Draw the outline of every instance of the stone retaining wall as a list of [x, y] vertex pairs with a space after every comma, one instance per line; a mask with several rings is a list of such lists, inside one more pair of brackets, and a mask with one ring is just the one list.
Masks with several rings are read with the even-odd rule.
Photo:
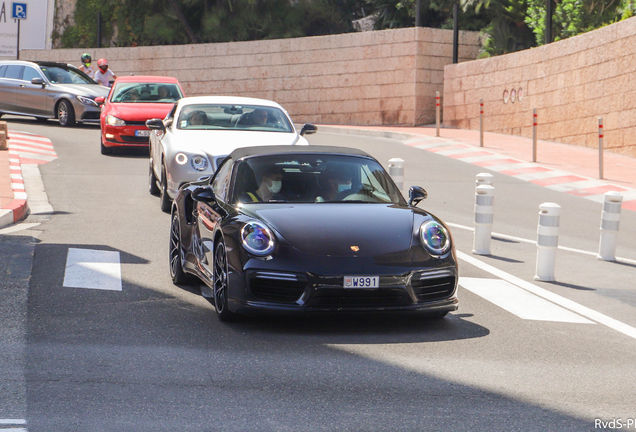
[[604, 148], [619, 153], [636, 157], [636, 74], [636, 17], [591, 32], [537, 48], [493, 58], [446, 66], [444, 72], [444, 125], [452, 127], [479, 130], [479, 98], [484, 100], [484, 131], [532, 137], [532, 112], [536, 107], [538, 118], [538, 139], [554, 141], [598, 148], [598, 118], [602, 116], [605, 130]]
[[[427, 28], [400, 29], [303, 38], [260, 41], [169, 46], [87, 49], [27, 50], [21, 52], [21, 59], [61, 61], [78, 65], [81, 54], [86, 51], [92, 55], [94, 62], [103, 57], [108, 59], [111, 68], [117, 75], [166, 75], [176, 77], [183, 85], [187, 95], [192, 96], [216, 94], [248, 96], [275, 100], [285, 107], [295, 121], [338, 124], [379, 125], [406, 125], [429, 124], [435, 121], [434, 100], [436, 91], [443, 92], [444, 66], [452, 63], [452, 31]], [[479, 48], [478, 33], [460, 32], [459, 61], [476, 59]]]

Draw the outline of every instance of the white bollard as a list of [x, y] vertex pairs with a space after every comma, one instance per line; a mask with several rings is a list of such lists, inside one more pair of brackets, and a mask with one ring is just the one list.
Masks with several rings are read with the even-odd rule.
[[601, 217], [599, 252], [597, 256], [598, 260], [616, 261], [615, 253], [617, 236], [619, 228], [621, 208], [623, 197], [619, 192], [613, 191], [605, 193], [604, 205]]
[[494, 214], [493, 209], [495, 188], [488, 184], [479, 184], [476, 188], [475, 218], [474, 221], [475, 229], [474, 233], [473, 254], [482, 255], [491, 255], [490, 247], [492, 228]]
[[398, 189], [402, 190], [404, 187], [404, 160], [400, 158], [393, 158], [389, 160], [389, 174], [392, 178], [398, 188]]
[[494, 176], [492, 174], [486, 173], [480, 173], [476, 175], [476, 183], [478, 186], [483, 184], [484, 185], [492, 185], [493, 183]]
[[558, 246], [558, 237], [560, 213], [561, 208], [558, 204], [552, 203], [542, 203], [540, 207], [538, 228], [536, 274], [534, 279], [540, 281], [554, 281], [556, 254]]

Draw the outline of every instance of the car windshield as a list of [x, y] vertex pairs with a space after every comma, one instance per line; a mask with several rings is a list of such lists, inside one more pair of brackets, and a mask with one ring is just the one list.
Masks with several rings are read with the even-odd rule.
[[178, 129], [241, 130], [293, 133], [293, 128], [286, 114], [280, 109], [275, 107], [217, 104], [199, 104], [184, 106], [180, 112], [177, 125]]
[[183, 97], [181, 90], [177, 84], [155, 83], [141, 83], [121, 82], [116, 84], [112, 92], [111, 102], [118, 103], [173, 103]]
[[56, 84], [95, 84], [97, 83], [81, 71], [72, 67], [52, 66], [41, 65], [40, 68], [50, 82]]
[[262, 156], [249, 158], [237, 164], [232, 202], [245, 203], [265, 202], [276, 203], [381, 203], [405, 204], [404, 199], [388, 174], [381, 165], [371, 158], [354, 156], [318, 154]]

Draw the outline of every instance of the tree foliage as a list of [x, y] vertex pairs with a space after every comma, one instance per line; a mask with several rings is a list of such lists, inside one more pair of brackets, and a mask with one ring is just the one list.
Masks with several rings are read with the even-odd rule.
[[[66, 28], [63, 34], [53, 36], [61, 41], [61, 47], [97, 47], [97, 11], [102, 13], [102, 46], [127, 46], [241, 41], [298, 37], [344, 33], [353, 31], [351, 21], [371, 15], [377, 16], [376, 29], [412, 27], [416, 20], [416, 0], [77, 0], [73, 26]], [[460, 0], [459, 29], [481, 31], [483, 44], [480, 56], [498, 55], [542, 44], [545, 38], [545, 0]], [[552, 32], [556, 40], [576, 35], [633, 15], [633, 0], [553, 0], [555, 4]], [[453, 8], [458, 0], [421, 0], [421, 26], [438, 28], [453, 28]]]

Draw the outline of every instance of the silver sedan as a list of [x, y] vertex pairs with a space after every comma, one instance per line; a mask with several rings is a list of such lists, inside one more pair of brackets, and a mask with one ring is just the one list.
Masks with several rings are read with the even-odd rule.
[[15, 114], [35, 117], [39, 120], [44, 121], [57, 118], [61, 126], [73, 126], [77, 121], [84, 122], [99, 122], [100, 106], [94, 99], [99, 96], [107, 96], [110, 88], [99, 85], [85, 74], [74, 67], [63, 63], [20, 61], [0, 61], [0, 114]]
[[161, 196], [161, 209], [166, 212], [170, 211], [171, 202], [182, 184], [213, 174], [223, 158], [239, 147], [270, 145], [308, 145], [307, 141], [302, 135], [316, 132], [316, 126], [307, 123], [298, 132], [288, 114], [280, 105], [272, 101], [252, 98], [224, 96], [206, 96], [181, 98], [165, 119], [151, 119], [146, 122], [147, 127], [152, 130], [150, 137], [149, 193]]

